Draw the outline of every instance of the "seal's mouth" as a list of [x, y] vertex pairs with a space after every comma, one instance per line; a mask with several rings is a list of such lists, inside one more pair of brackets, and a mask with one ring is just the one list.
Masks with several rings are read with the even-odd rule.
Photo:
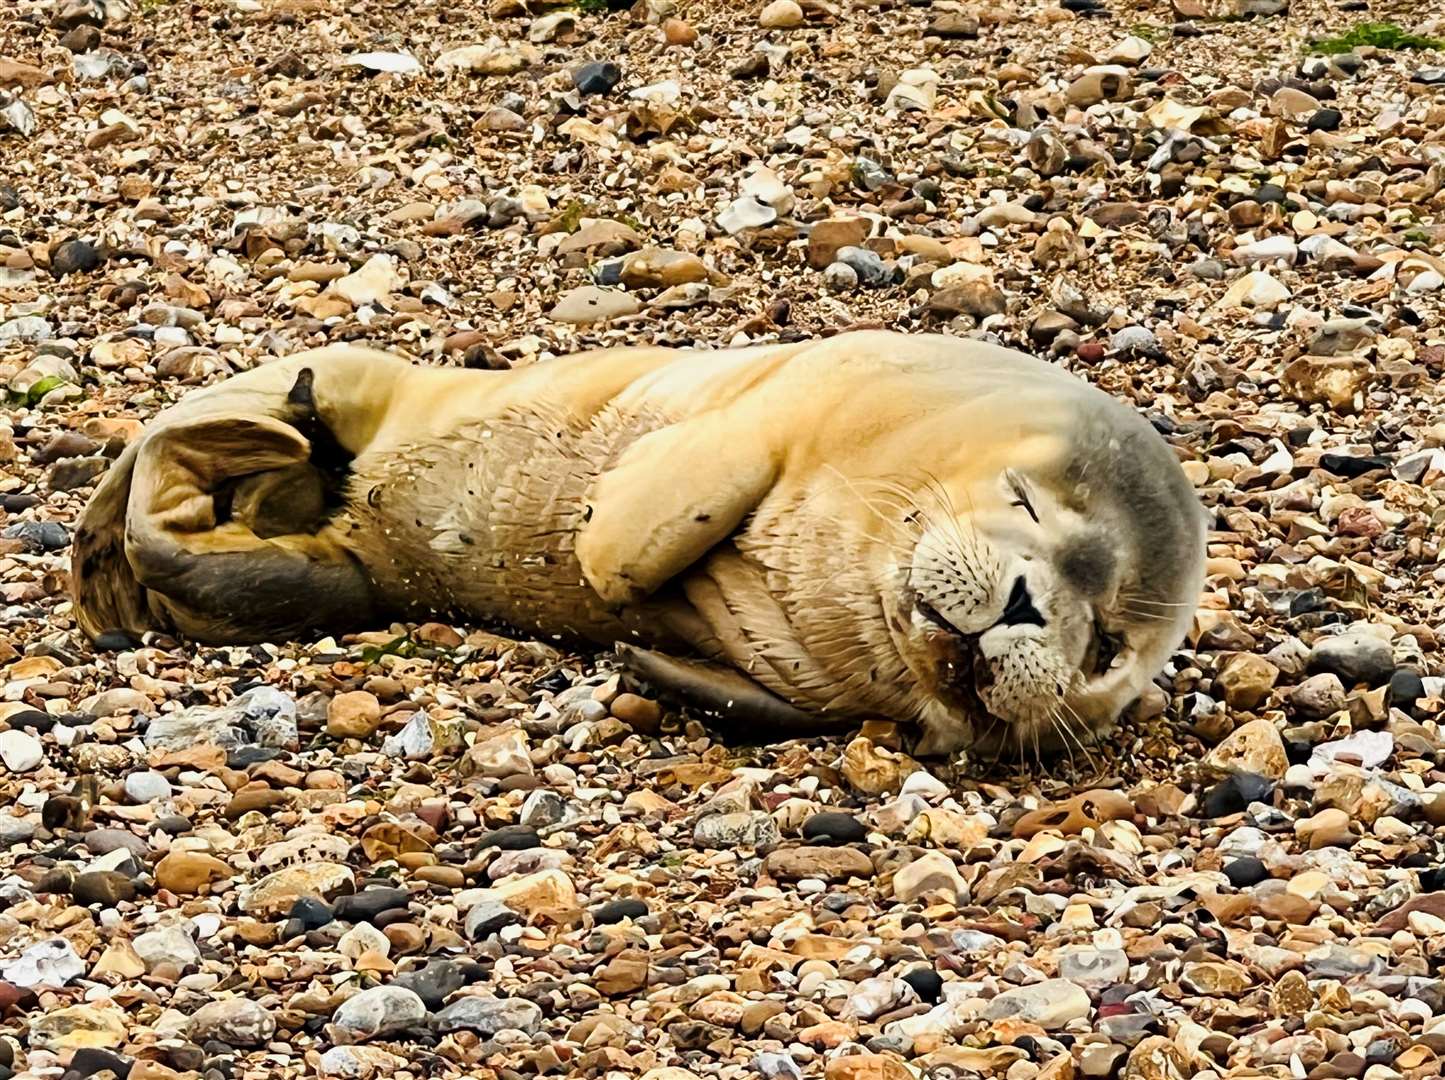
[[928, 645], [940, 677], [939, 695], [951, 706], [969, 715], [981, 718], [991, 715], [980, 694], [993, 683], [993, 672], [983, 656], [979, 643], [980, 634], [964, 633], [919, 596], [914, 598], [915, 608], [932, 629], [927, 634]]
[[1112, 670], [1125, 662], [1126, 642], [1121, 636], [1110, 632], [1096, 619], [1093, 625], [1089, 644], [1079, 668], [1089, 680], [1097, 680], [1109, 674]]

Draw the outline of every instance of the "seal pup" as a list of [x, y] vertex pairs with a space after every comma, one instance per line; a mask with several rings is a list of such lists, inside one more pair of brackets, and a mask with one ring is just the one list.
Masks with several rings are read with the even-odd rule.
[[918, 753], [1065, 745], [1108, 726], [1163, 666], [1189, 624], [1203, 579], [1204, 513], [1171, 448], [1138, 413], [1057, 367], [1003, 347], [945, 336], [860, 332], [807, 342], [715, 351], [632, 348], [590, 351], [507, 372], [424, 368], [375, 350], [341, 345], [289, 356], [191, 394], [156, 418], [101, 482], [76, 531], [72, 576], [77, 617], [85, 632], [166, 630], [207, 642], [252, 642], [364, 627], [390, 617], [453, 616], [499, 620], [525, 630], [619, 645], [628, 664], [668, 690], [754, 723], [799, 725], [878, 716], [919, 725]]

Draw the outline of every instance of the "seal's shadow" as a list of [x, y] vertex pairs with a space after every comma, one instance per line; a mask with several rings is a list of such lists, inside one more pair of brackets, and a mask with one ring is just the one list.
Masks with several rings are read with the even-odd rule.
[[[860, 729], [860, 717], [845, 717], [829, 720], [797, 709], [772, 694], [738, 670], [698, 659], [688, 659], [621, 643], [614, 648], [618, 669], [662, 700], [705, 720], [709, 731], [730, 747], [759, 746], [759, 721], [766, 724], [768, 745], [797, 740], [811, 741], [849, 737]], [[1098, 786], [1108, 774], [1115, 755], [1101, 739], [1073, 749], [1031, 754], [1025, 746], [1015, 746], [1012, 753], [975, 753], [964, 751], [946, 755], [927, 755], [916, 752], [922, 733], [903, 728], [901, 749], [949, 784], [987, 782], [1019, 786], [1046, 784], [1072, 790]], [[1114, 735], [1118, 741], [1133, 742], [1138, 733], [1126, 710]]]

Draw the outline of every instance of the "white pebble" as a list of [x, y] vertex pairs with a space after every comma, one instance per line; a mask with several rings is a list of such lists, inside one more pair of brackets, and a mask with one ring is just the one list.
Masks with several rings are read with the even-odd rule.
[[26, 732], [18, 730], [0, 731], [0, 759], [11, 773], [22, 773], [30, 771], [40, 765], [45, 759], [43, 746], [38, 739]]

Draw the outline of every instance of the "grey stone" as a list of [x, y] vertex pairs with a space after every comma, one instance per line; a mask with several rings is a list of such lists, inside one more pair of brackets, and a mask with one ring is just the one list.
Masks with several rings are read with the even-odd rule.
[[276, 1022], [269, 1010], [249, 998], [237, 997], [208, 1003], [195, 1012], [188, 1026], [188, 1036], [196, 1043], [213, 1040], [237, 1047], [261, 1047], [272, 1038], [276, 1030]]
[[258, 686], [244, 693], [224, 707], [197, 706], [151, 719], [144, 736], [144, 743], [151, 748], [178, 750], [206, 741], [228, 749], [249, 745], [293, 749], [299, 744], [296, 703], [289, 695], [270, 686]]
[[491, 900], [483, 900], [468, 910], [464, 923], [464, 932], [469, 939], [474, 941], [486, 939], [507, 926], [519, 924], [521, 916], [515, 911], [499, 901]]
[[132, 803], [143, 804], [167, 798], [171, 795], [171, 785], [164, 775], [151, 769], [130, 774], [123, 783], [126, 796]]
[[770, 815], [762, 811], [749, 811], [739, 813], [721, 814], [705, 817], [698, 821], [694, 829], [694, 842], [701, 848], [727, 849], [739, 847], [766, 848], [776, 845], [781, 839], [777, 826]]
[[424, 1022], [427, 1017], [426, 1005], [414, 991], [395, 986], [381, 986], [364, 990], [345, 1001], [333, 1015], [333, 1023], [350, 1037], [357, 1039], [369, 1039], [398, 1032]]
[[520, 815], [521, 824], [537, 828], [541, 828], [559, 823], [565, 819], [567, 808], [566, 801], [556, 792], [544, 789], [539, 789], [531, 793], [523, 805]]
[[1362, 683], [1372, 688], [1385, 684], [1395, 668], [1390, 644], [1377, 636], [1362, 630], [1348, 630], [1343, 633], [1321, 639], [1312, 647], [1306, 667], [1312, 673], [1328, 672], [1337, 675], [1347, 688]]
[[1090, 1010], [1089, 994], [1074, 983], [1064, 979], [1053, 979], [1006, 991], [991, 1000], [985, 1010], [987, 1020], [1018, 1020], [1039, 1025], [1047, 1030], [1056, 1030], [1075, 1020], [1087, 1017]]
[[453, 1002], [436, 1015], [434, 1022], [437, 1030], [443, 1034], [459, 1030], [473, 1030], [488, 1038], [504, 1030], [517, 1030], [529, 1035], [536, 1033], [541, 1026], [543, 1015], [540, 1007], [525, 999], [482, 996], [466, 996]]

